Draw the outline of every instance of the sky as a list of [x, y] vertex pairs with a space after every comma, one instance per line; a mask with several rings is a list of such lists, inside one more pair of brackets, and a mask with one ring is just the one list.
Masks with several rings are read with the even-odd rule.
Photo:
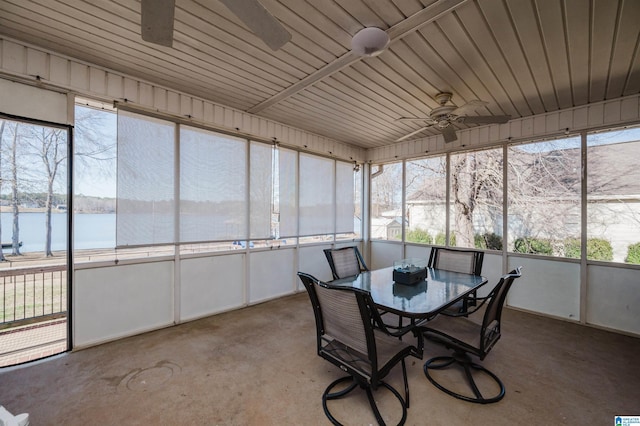
[[[87, 167], [81, 167], [76, 160], [76, 174], [74, 177], [74, 193], [90, 196], [116, 198], [116, 171], [115, 148], [111, 151], [106, 155], [112, 159], [106, 160], [92, 160], [98, 165]], [[115, 147], [117, 143], [117, 114], [113, 111], [100, 110], [77, 105], [76, 108], [76, 119], [85, 116], [90, 110], [94, 117], [99, 117], [92, 120], [91, 124], [94, 128], [91, 133], [93, 138], [98, 139], [107, 144], [111, 144]], [[75, 142], [76, 150], [83, 150], [84, 134], [81, 126], [77, 125]], [[105, 169], [109, 173], [104, 173]]]

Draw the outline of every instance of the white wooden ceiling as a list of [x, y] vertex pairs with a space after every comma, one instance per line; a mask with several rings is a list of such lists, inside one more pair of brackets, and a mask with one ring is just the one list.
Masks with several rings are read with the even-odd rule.
[[[0, 34], [241, 110], [246, 111], [365, 149], [393, 144], [395, 140], [423, 126], [422, 122], [396, 122], [401, 116], [424, 117], [439, 104], [432, 98], [440, 91], [453, 92], [453, 104], [459, 106], [477, 98], [489, 103], [469, 115], [507, 115], [518, 118], [640, 93], [640, 0], [260, 0], [266, 9], [276, 16], [292, 34], [292, 40], [278, 51], [272, 51], [254, 35], [218, 0], [176, 0], [173, 48], [145, 43], [140, 36], [140, 0], [0, 0]], [[372, 26], [385, 29], [393, 40], [387, 50], [377, 57], [361, 58], [350, 53], [351, 38], [359, 29]], [[434, 129], [427, 129], [413, 138], [440, 133]]]

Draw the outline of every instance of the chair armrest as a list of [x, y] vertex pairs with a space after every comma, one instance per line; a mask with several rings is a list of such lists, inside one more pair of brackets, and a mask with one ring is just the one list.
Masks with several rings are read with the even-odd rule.
[[450, 312], [442, 311], [439, 315], [451, 317], [465, 317], [476, 312], [490, 299], [490, 295], [485, 297], [475, 297], [476, 302], [480, 302], [475, 305], [472, 309], [469, 309], [463, 312]]

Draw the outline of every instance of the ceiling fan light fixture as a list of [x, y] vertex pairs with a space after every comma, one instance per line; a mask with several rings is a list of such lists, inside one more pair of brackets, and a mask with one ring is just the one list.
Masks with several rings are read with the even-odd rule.
[[382, 29], [375, 27], [367, 27], [357, 32], [352, 38], [351, 47], [353, 53], [359, 56], [370, 57], [379, 55], [388, 45], [390, 41], [389, 35]]

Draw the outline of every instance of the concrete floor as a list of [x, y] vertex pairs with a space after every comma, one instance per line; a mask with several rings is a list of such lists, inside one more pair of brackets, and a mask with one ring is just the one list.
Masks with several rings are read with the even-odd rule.
[[[258, 305], [52, 358], [29, 365], [0, 369], [0, 404], [14, 414], [29, 412], [32, 425], [314, 425], [330, 424], [322, 411], [321, 394], [329, 383], [342, 375], [341, 371], [316, 355], [314, 319], [307, 295], [303, 293]], [[503, 337], [483, 363], [503, 380], [507, 389], [506, 397], [498, 403], [484, 406], [459, 401], [441, 392], [428, 382], [423, 373], [421, 359], [407, 358], [411, 401], [407, 421], [408, 425], [613, 425], [615, 415], [640, 415], [640, 362], [640, 339], [506, 309], [503, 316]], [[334, 414], [346, 424], [376, 424], [365, 398], [351, 397], [330, 403]], [[381, 406], [390, 423], [398, 422], [397, 412], [386, 394], [380, 394]], [[387, 380], [401, 389], [401, 374], [399, 366]], [[448, 351], [427, 343], [425, 358]]]

